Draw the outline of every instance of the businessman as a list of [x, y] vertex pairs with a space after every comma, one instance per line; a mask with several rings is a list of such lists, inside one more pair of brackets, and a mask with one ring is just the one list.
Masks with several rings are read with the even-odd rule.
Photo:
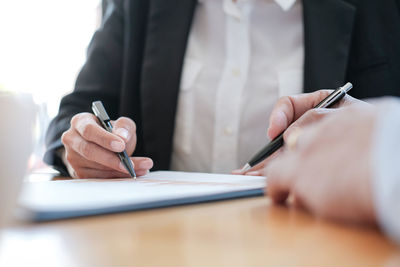
[[[131, 154], [137, 173], [141, 175], [154, 165], [154, 169], [166, 169], [217, 172], [229, 172], [245, 163], [267, 141], [266, 134], [268, 119], [274, 104], [280, 96], [312, 91], [322, 88], [334, 88], [350, 81], [356, 85], [351, 94], [359, 98], [386, 95], [399, 95], [400, 63], [400, 0], [375, 1], [371, 0], [257, 0], [253, 1], [231, 0], [148, 0], [124, 1], [112, 1], [106, 11], [103, 25], [95, 34], [89, 47], [87, 60], [78, 77], [74, 91], [62, 99], [58, 115], [48, 129], [46, 161], [67, 175], [78, 177], [115, 177], [126, 175], [114, 153], [126, 149]], [[108, 134], [99, 127], [93, 115], [88, 114], [93, 100], [102, 100], [115, 122], [113, 134]]]

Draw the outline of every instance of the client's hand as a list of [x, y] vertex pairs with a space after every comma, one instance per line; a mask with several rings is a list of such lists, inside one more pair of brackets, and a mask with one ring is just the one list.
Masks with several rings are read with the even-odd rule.
[[[312, 123], [320, 120], [328, 115], [333, 113], [340, 108], [357, 105], [369, 105], [367, 103], [347, 95], [335, 106], [337, 108], [321, 109], [312, 109], [334, 90], [320, 90], [315, 92], [289, 96], [281, 97], [277, 102], [271, 113], [269, 121], [269, 127], [267, 131], [268, 137], [272, 140], [285, 130], [284, 139], [286, 142], [287, 137], [291, 132], [296, 131]], [[262, 162], [255, 166], [245, 173], [247, 175], [261, 175], [262, 171], [271, 159], [275, 158], [279, 154], [281, 150], [279, 150]], [[243, 174], [238, 170], [234, 170], [233, 174]]]
[[375, 220], [372, 202], [371, 183], [371, 141], [376, 117], [375, 108], [369, 105], [344, 108], [339, 110], [327, 118], [288, 136], [289, 143], [277, 158], [268, 163], [265, 173], [268, 178], [267, 194], [276, 202], [285, 202], [289, 194], [294, 195], [295, 202], [306, 208], [318, 216], [356, 222], [370, 222]]
[[[279, 99], [271, 113], [267, 133], [269, 138], [273, 139], [286, 129], [285, 138], [294, 129], [301, 128], [309, 124], [320, 120], [329, 114], [336, 111], [335, 107], [340, 108], [357, 105], [355, 104], [364, 105], [368, 105], [367, 103], [347, 95], [337, 104], [333, 108], [325, 109], [312, 109], [332, 92], [332, 90], [320, 90], [315, 92], [291, 96], [286, 96]], [[306, 112], [308, 116], [303, 116]]]
[[[136, 125], [131, 119], [124, 117], [112, 122], [113, 126], [113, 133], [110, 133], [101, 127], [97, 119], [93, 114], [87, 113], [81, 113], [74, 116], [71, 120], [71, 126], [62, 136], [62, 142], [64, 146], [62, 153], [62, 157], [71, 176], [75, 178], [101, 178], [124, 177], [129, 177], [129, 174], [121, 163], [119, 158], [115, 152], [121, 152], [126, 149], [128, 156], [132, 154], [136, 145]], [[152, 167], [154, 162], [149, 158], [135, 157], [131, 157], [137, 176], [145, 175]]]

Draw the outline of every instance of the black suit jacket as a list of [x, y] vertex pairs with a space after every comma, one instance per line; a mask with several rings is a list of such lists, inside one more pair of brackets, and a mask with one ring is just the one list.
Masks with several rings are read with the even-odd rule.
[[[47, 132], [45, 161], [67, 174], [63, 165], [55, 150], [61, 146], [60, 135], [70, 127], [70, 120], [73, 115], [82, 112], [90, 112], [91, 102], [102, 99], [112, 118], [126, 116], [132, 118], [137, 124], [138, 145], [134, 154], [149, 156], [155, 161], [155, 169], [169, 169], [170, 163], [176, 107], [183, 61], [192, 20], [197, 0], [121, 0], [112, 2], [107, 9], [102, 27], [95, 33], [88, 50], [87, 60], [77, 79], [75, 90], [62, 99], [58, 116], [52, 122]], [[400, 0], [303, 0], [305, 45], [305, 64], [304, 91], [308, 92], [323, 88], [335, 88], [350, 80], [355, 86], [351, 93], [355, 97], [361, 98], [388, 95], [400, 95]]]

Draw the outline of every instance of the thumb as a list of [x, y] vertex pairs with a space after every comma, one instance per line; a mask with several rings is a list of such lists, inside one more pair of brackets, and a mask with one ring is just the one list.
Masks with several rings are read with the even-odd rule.
[[125, 141], [127, 153], [130, 155], [132, 154], [135, 148], [137, 139], [136, 134], [136, 125], [132, 119], [125, 117], [120, 117], [120, 118], [113, 122], [112, 121], [113, 127], [113, 133], [117, 135], [123, 139]]
[[132, 137], [132, 136], [136, 134], [136, 126], [134, 122], [130, 119], [125, 117], [120, 117], [120, 118], [113, 122], [112, 121], [113, 127], [113, 133], [117, 135], [122, 138], [125, 142], [129, 142], [129, 141]]
[[267, 133], [268, 137], [272, 140], [276, 137], [288, 127], [289, 123], [288, 119], [286, 115], [283, 111], [279, 110], [277, 110], [271, 114], [269, 126]]

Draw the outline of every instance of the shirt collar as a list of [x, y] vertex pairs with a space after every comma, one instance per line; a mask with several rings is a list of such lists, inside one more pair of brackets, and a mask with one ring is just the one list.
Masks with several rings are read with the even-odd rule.
[[296, 0], [273, 0], [285, 11], [286, 11], [290, 10], [293, 6], [295, 4]]
[[[230, 15], [239, 19], [243, 18], [241, 13], [242, 13], [238, 7], [233, 1], [234, 0], [223, 0], [223, 6], [224, 12]], [[283, 10], [284, 11], [289, 11], [293, 6], [296, 2], [298, 0], [273, 0], [274, 2], [280, 6]], [[200, 0], [198, 1], [202, 2], [205, 0]], [[241, 0], [237, 0], [239, 1]]]

